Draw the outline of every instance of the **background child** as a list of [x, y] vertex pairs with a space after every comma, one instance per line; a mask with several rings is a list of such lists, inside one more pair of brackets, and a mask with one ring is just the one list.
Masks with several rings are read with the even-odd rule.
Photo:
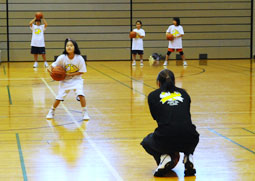
[[136, 38], [133, 38], [132, 47], [132, 51], [133, 61], [132, 65], [135, 66], [136, 64], [136, 55], [139, 54], [140, 56], [140, 66], [143, 66], [143, 56], [144, 52], [142, 51], [144, 51], [143, 44], [143, 39], [145, 36], [145, 31], [141, 28], [142, 26], [142, 22], [139, 20], [137, 20], [136, 23], [136, 29], [132, 30], [137, 33]]
[[30, 21], [30, 28], [32, 31], [31, 49], [31, 54], [35, 55], [34, 56], [34, 60], [35, 62], [33, 66], [35, 68], [39, 67], [38, 66], [38, 54], [41, 54], [44, 61], [44, 66], [47, 67], [48, 67], [48, 64], [46, 60], [45, 42], [44, 37], [44, 32], [46, 29], [48, 24], [44, 18], [42, 19], [44, 24], [42, 26], [41, 24], [41, 20], [37, 20], [35, 17], [34, 19]]
[[174, 36], [174, 40], [170, 41], [169, 40], [168, 50], [165, 61], [163, 65], [166, 66], [168, 64], [168, 60], [171, 53], [175, 51], [179, 52], [181, 56], [183, 61], [183, 65], [186, 66], [187, 66], [187, 62], [185, 60], [184, 53], [182, 47], [182, 37], [184, 36], [184, 32], [183, 28], [180, 24], [180, 19], [178, 17], [174, 17], [173, 20], [173, 25], [169, 26], [169, 27], [166, 32], [166, 34], [172, 34]]
[[74, 90], [75, 91], [77, 100], [80, 101], [82, 109], [83, 117], [83, 119], [87, 120], [90, 119], [87, 111], [86, 104], [85, 96], [83, 92], [83, 80], [81, 76], [84, 72], [87, 72], [86, 68], [85, 61], [81, 55], [80, 56], [80, 51], [78, 45], [75, 40], [67, 39], [65, 41], [65, 48], [63, 54], [59, 56], [55, 62], [47, 69], [51, 73], [53, 67], [57, 66], [61, 66], [65, 68], [66, 72], [66, 78], [62, 81], [60, 81], [58, 94], [55, 101], [46, 118], [50, 119], [54, 118], [55, 109], [56, 109], [60, 102], [60, 101], [64, 101], [64, 99], [68, 93], [72, 90]]
[[144, 138], [141, 144], [147, 152], [153, 156], [157, 163], [158, 167], [155, 172], [154, 176], [163, 176], [171, 170], [170, 165], [172, 160], [170, 156], [177, 152], [183, 152], [184, 154], [185, 176], [195, 175], [196, 171], [193, 164], [193, 154], [197, 145], [199, 141], [199, 134], [196, 130], [196, 127], [192, 123], [190, 111], [190, 107], [191, 101], [190, 97], [187, 92], [183, 89], [179, 88], [175, 86], [175, 77], [172, 71], [165, 69], [158, 74], [157, 81], [159, 88], [150, 93], [148, 97], [148, 102], [151, 114], [153, 118], [157, 122], [158, 126], [155, 131]]

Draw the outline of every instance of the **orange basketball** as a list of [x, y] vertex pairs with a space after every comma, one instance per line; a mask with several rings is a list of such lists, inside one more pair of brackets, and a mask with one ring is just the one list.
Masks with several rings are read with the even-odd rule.
[[174, 152], [176, 153], [170, 154], [170, 155], [172, 162], [171, 160], [171, 165], [168, 166], [169, 169], [173, 169], [178, 163], [180, 158], [180, 156], [179, 152]]
[[132, 38], [136, 38], [136, 32], [132, 31], [131, 30], [129, 37]]
[[166, 37], [166, 39], [171, 41], [174, 40], [174, 36], [171, 34], [167, 34]]
[[60, 66], [55, 66], [57, 67], [53, 67], [52, 72], [51, 74], [50, 74], [53, 80], [59, 81], [64, 80], [66, 76], [66, 72], [64, 68]]
[[43, 16], [42, 12], [37, 12], [35, 15], [36, 19], [39, 20], [43, 18]]

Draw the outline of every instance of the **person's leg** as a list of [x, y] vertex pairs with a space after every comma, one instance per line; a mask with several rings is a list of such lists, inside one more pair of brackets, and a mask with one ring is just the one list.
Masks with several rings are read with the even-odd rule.
[[53, 104], [53, 105], [49, 111], [46, 117], [48, 119], [53, 119], [55, 114], [55, 109], [57, 108], [61, 101], [56, 99]]
[[158, 166], [160, 163], [160, 159], [161, 153], [158, 152], [152, 148], [153, 140], [153, 133], [152, 133], [148, 135], [143, 139], [143, 142], [142, 140], [141, 144], [147, 153], [153, 156]]
[[171, 52], [168, 48], [168, 51], [166, 55], [165, 61], [163, 65], [166, 66], [167, 66], [169, 57], [171, 53]]
[[34, 62], [35, 60], [33, 67], [36, 68], [38, 67], [38, 54], [33, 54], [34, 56]]
[[90, 119], [86, 105], [86, 100], [84, 95], [78, 95], [80, 102], [82, 110], [83, 118], [85, 120], [89, 120]]
[[136, 64], [136, 53], [133, 53], [132, 56], [133, 60], [132, 65], [135, 66]]
[[183, 162], [185, 167], [185, 171], [184, 172], [185, 176], [191, 176], [195, 175], [196, 171], [196, 168], [195, 170], [194, 165], [193, 154], [197, 145], [199, 141], [199, 137], [198, 135], [196, 139], [195, 137], [190, 145], [189, 144], [189, 149], [187, 149], [184, 153], [184, 158]]
[[53, 104], [53, 105], [49, 111], [46, 117], [47, 119], [51, 119], [54, 118], [55, 113], [55, 109], [58, 107], [61, 101], [64, 101], [64, 99], [68, 93], [69, 91], [70, 90], [66, 90], [59, 88], [58, 94], [54, 103]]
[[185, 52], [181, 51], [179, 52], [183, 61], [183, 66], [187, 66], [188, 65], [185, 58], [184, 53]]
[[143, 66], [143, 53], [142, 49], [139, 53], [140, 59], [140, 66]]

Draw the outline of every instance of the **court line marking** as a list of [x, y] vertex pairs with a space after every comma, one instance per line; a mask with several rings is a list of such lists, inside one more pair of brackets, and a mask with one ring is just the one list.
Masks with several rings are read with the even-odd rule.
[[101, 71], [89, 65], [86, 65], [89, 67], [100, 73], [109, 78], [119, 83], [124, 86], [129, 88], [129, 89], [133, 90], [138, 93], [145, 96], [146, 97], [148, 96], [142, 92], [139, 91], [135, 89], [124, 83], [123, 82], [116, 79]]
[[[115, 178], [122, 181], [123, 180], [122, 178], [112, 165], [110, 163], [100, 150], [98, 148], [95, 143], [91, 140], [89, 136], [85, 131], [79, 124], [76, 120], [73, 115], [68, 109], [62, 101], [61, 105], [63, 108], [65, 110], [72, 120], [72, 121], [77, 127], [81, 132], [87, 140], [89, 143], [97, 153], [107, 167]], [[56, 95], [54, 91], [50, 86], [45, 80], [44, 78], [41, 78], [42, 81], [54, 96], [56, 97]]]
[[244, 128], [241, 128], [244, 130], [250, 133], [255, 134], [255, 132], [252, 131], [248, 129]]
[[[117, 73], [129, 78], [130, 79], [138, 82], [145, 85], [146, 86], [153, 89], [158, 89], [146, 83], [143, 82], [145, 81], [141, 81], [136, 79], [132, 76], [127, 75], [112, 68], [106, 65], [102, 64], [101, 65]], [[197, 73], [192, 74], [184, 76], [182, 76], [182, 78], [185, 77], [187, 77], [201, 74], [205, 72], [205, 69], [200, 67], [192, 66], [189, 67], [199, 68], [197, 69], [202, 69], [202, 71]], [[176, 76], [178, 77], [174, 77], [177, 78], [181, 78], [181, 76]]]
[[3, 70], [5, 76], [6, 74], [5, 65], [4, 67], [3, 65]]
[[9, 99], [9, 104], [12, 105], [12, 100], [10, 90], [9, 85], [6, 86], [7, 90]]
[[20, 134], [16, 133], [16, 138], [18, 150], [19, 152], [20, 162], [22, 170], [23, 177], [24, 181], [27, 181], [27, 176], [26, 169], [24, 161], [24, 159], [21, 146], [20, 141], [19, 135]]
[[238, 146], [252, 153], [253, 154], [255, 154], [255, 151], [253, 151], [250, 149], [242, 145], [227, 137], [219, 133], [213, 129], [212, 128], [208, 128], [209, 131], [225, 139]]

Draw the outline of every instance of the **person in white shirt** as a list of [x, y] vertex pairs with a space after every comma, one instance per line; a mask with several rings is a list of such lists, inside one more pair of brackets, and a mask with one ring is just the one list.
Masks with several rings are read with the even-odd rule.
[[90, 119], [87, 109], [86, 104], [85, 96], [83, 92], [83, 80], [81, 76], [83, 73], [87, 72], [85, 61], [81, 55], [78, 45], [74, 40], [68, 38], [68, 39], [65, 40], [65, 49], [62, 55], [61, 54], [53, 64], [49, 66], [48, 71], [51, 74], [53, 67], [60, 66], [62, 66], [66, 71], [66, 78], [62, 81], [59, 82], [59, 89], [58, 94], [54, 103], [47, 116], [45, 117], [48, 119], [52, 119], [54, 118], [55, 110], [62, 100], [63, 102], [65, 98], [68, 93], [72, 90], [75, 92], [77, 101], [80, 101], [81, 107], [82, 107], [83, 119], [86, 120]]
[[44, 32], [46, 29], [48, 25], [45, 19], [43, 17], [42, 19], [44, 24], [41, 24], [41, 20], [34, 18], [34, 19], [30, 21], [30, 28], [32, 31], [31, 49], [31, 54], [35, 55], [34, 56], [34, 60], [35, 62], [33, 66], [35, 68], [39, 67], [38, 66], [38, 55], [41, 54], [44, 61], [44, 66], [47, 67], [48, 67], [48, 64], [46, 60], [45, 42], [44, 37]]
[[132, 43], [132, 53], [133, 61], [132, 65], [135, 66], [136, 64], [136, 55], [139, 54], [140, 56], [140, 66], [143, 66], [143, 56], [144, 52], [143, 43], [143, 39], [145, 36], [145, 31], [141, 28], [142, 26], [142, 22], [139, 20], [137, 20], [136, 23], [136, 29], [133, 29], [134, 32], [136, 32], [136, 38], [133, 38]]
[[183, 28], [180, 24], [180, 19], [178, 17], [174, 17], [173, 20], [173, 25], [169, 26], [169, 27], [166, 32], [166, 35], [171, 34], [175, 37], [174, 38], [172, 41], [169, 41], [168, 50], [165, 61], [163, 65], [166, 66], [168, 64], [168, 60], [171, 53], [175, 51], [179, 52], [181, 56], [183, 61], [183, 65], [186, 66], [187, 66], [187, 61], [186, 63], [182, 45], [182, 37], [184, 36], [184, 32]]

